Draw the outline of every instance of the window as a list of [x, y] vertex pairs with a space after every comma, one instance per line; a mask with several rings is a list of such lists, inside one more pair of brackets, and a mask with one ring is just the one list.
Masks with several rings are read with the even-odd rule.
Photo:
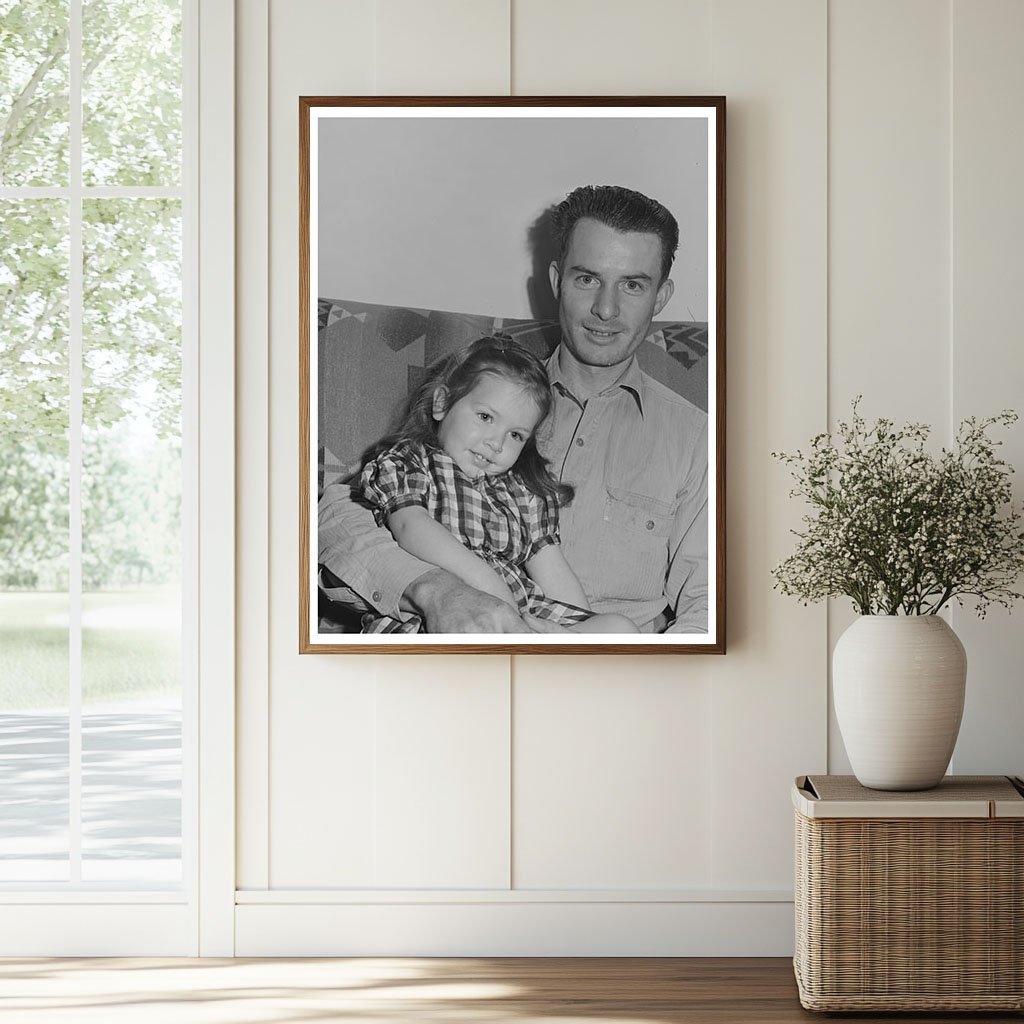
[[189, 516], [193, 486], [191, 425], [181, 416], [189, 363], [187, 269], [195, 246], [183, 129], [183, 5], [180, 0], [0, 0], [0, 867], [4, 887], [181, 889], [184, 822], [188, 833], [186, 758], [193, 630], [183, 611], [194, 583]]

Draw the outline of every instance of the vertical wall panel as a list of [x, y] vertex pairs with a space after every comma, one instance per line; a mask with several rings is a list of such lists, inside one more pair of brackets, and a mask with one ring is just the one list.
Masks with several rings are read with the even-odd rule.
[[379, 658], [372, 657], [358, 660], [317, 657], [287, 677], [274, 676], [271, 701], [269, 887], [369, 887], [375, 885], [376, 769], [376, 681], [380, 674]]
[[376, 7], [376, 95], [504, 95], [510, 91], [509, 70], [510, 0], [378, 0]]
[[[1024, 337], [1020, 305], [1024, 289], [1024, 259], [1020, 256], [1024, 229], [1024, 196], [1021, 167], [1024, 162], [1024, 68], [1020, 53], [1024, 32], [1024, 6], [1017, 0], [954, 0], [952, 29], [953, 129], [953, 299], [952, 412], [954, 423], [969, 415], [983, 416], [1010, 407], [1024, 415]], [[1024, 773], [1024, 687], [1021, 683], [1024, 660], [1024, 603], [1018, 603], [1011, 617], [997, 608], [982, 622], [968, 609], [954, 611], [954, 625], [968, 652], [968, 686], [964, 723], [953, 763], [957, 773]], [[1019, 423], [1011, 430], [993, 434], [1005, 443], [1000, 454], [1016, 467], [1016, 501], [1024, 499], [1024, 425]]]
[[869, 416], [925, 420], [944, 438], [948, 423], [949, 257], [949, 50], [947, 5], [929, 0], [831, 0], [830, 11], [829, 115], [830, 123], [829, 402], [832, 422], [846, 417], [852, 397], [864, 394], [862, 410]]
[[399, 887], [506, 888], [509, 883], [509, 690], [507, 657], [323, 657], [315, 658], [292, 685], [294, 700], [278, 699], [273, 706], [274, 739], [272, 816], [271, 881], [273, 888], [386, 888]]
[[631, 4], [601, 0], [514, 0], [512, 7], [512, 88], [517, 95], [680, 95], [708, 93], [709, 56], [712, 0], [632, 0]]
[[[849, 418], [851, 398], [863, 394], [861, 412], [869, 419], [885, 416], [899, 422], [919, 420], [932, 424], [937, 444], [947, 441], [949, 426], [949, 48], [948, 5], [929, 0], [832, 0], [829, 6], [829, 190], [829, 425]], [[829, 651], [854, 618], [851, 601], [830, 601]], [[829, 767], [834, 773], [851, 770], [833, 715], [830, 726]]]
[[826, 84], [825, 8], [812, 0], [791, 0], [767, 5], [751, 0], [719, 0], [714, 4], [713, 88], [728, 97], [728, 432], [729, 654], [714, 666], [712, 681], [715, 791], [713, 884], [717, 886], [785, 887], [791, 878], [789, 786], [796, 775], [825, 767], [825, 680], [824, 612], [771, 593], [770, 568], [789, 551], [798, 511], [788, 499], [784, 472], [770, 458], [771, 449], [794, 447], [824, 426], [826, 295]]
[[475, 657], [453, 656], [402, 657], [404, 673], [391, 673], [377, 685], [376, 816], [376, 883], [377, 887], [502, 888], [509, 887], [509, 657]]
[[[513, 880], [516, 888], [701, 886], [709, 883], [710, 711], [709, 680], [714, 659], [700, 657], [668, 658], [650, 656], [633, 658], [514, 658]], [[518, 95], [710, 94], [710, 0], [641, 0], [629, 6], [608, 2], [516, 0], [513, 6], [513, 88]], [[629, 157], [618, 138], [608, 139], [609, 151]]]
[[519, 888], [663, 888], [703, 886], [710, 882], [710, 836], [708, 828], [710, 788], [710, 701], [707, 687], [690, 681], [678, 657], [608, 657], [575, 659], [571, 670], [566, 658], [518, 657], [514, 668], [514, 887]]
[[[256, 551], [241, 559], [241, 587], [265, 588], [269, 594], [270, 635], [269, 744], [270, 885], [365, 884], [372, 875], [373, 660], [297, 656], [298, 559], [297, 547], [298, 415], [298, 97], [303, 94], [365, 93], [372, 91], [373, 0], [335, 4], [304, 0], [270, 0], [269, 244], [270, 248], [269, 385], [269, 572]], [[262, 642], [258, 624], [242, 622], [241, 644]], [[239, 216], [258, 218], [267, 214], [254, 208]], [[245, 337], [239, 339], [240, 358], [248, 358]], [[238, 684], [244, 693], [250, 681], [244, 678]]]
[[[379, 720], [377, 696], [421, 672], [436, 672], [442, 681], [452, 676], [440, 658], [297, 656], [297, 521], [296, 517], [298, 352], [297, 265], [297, 111], [299, 95], [373, 94], [379, 77], [400, 69], [409, 55], [386, 44], [379, 50], [377, 14], [389, 12], [371, 0], [344, 3], [271, 1], [270, 17], [271, 81], [270, 175], [271, 184], [270, 495], [270, 614], [271, 618], [270, 753], [270, 878], [272, 887], [362, 887], [378, 884], [379, 863], [388, 878], [413, 877], [421, 850], [404, 835], [396, 820], [395, 799], [379, 807], [377, 787], [381, 745], [392, 752], [384, 782], [417, 769], [411, 749], [401, 750], [388, 718]], [[478, 746], [464, 745], [448, 755], [457, 761], [468, 793], [486, 780], [493, 785], [486, 800], [507, 821], [508, 778], [496, 778], [490, 749], [482, 765]], [[430, 5], [432, 19], [412, 36], [427, 54], [452, 35], [461, 4]], [[473, 705], [480, 736], [508, 735], [507, 693], [503, 702]], [[507, 659], [466, 659], [464, 668], [474, 667], [481, 688], [507, 687]], [[435, 687], [436, 715], [460, 722], [468, 704], [456, 686]], [[474, 869], [478, 875], [507, 880], [508, 835], [498, 851]], [[475, 42], [488, 46], [499, 59], [507, 52], [507, 34], [486, 34]], [[486, 83], [468, 77], [466, 92], [487, 91]], [[409, 834], [417, 834], [415, 813], [408, 819]], [[467, 841], [467, 848], [479, 851], [484, 846]], [[463, 43], [469, 29], [459, 26]], [[440, 852], [433, 865], [446, 861]]]

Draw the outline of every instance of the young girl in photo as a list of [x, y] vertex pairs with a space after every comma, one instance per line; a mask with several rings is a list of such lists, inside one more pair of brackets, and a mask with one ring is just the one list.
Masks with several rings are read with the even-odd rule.
[[[488, 337], [434, 365], [411, 399], [400, 427], [375, 445], [359, 479], [362, 497], [404, 550], [509, 603], [521, 613], [559, 622], [574, 631], [609, 633], [639, 632], [624, 615], [591, 613], [587, 597], [559, 547], [558, 508], [572, 499], [573, 488], [556, 480], [536, 446], [536, 432], [551, 408], [550, 386], [544, 366], [533, 354], [507, 340]], [[422, 624], [416, 616], [406, 622], [369, 613], [363, 619], [363, 632], [419, 632]]]

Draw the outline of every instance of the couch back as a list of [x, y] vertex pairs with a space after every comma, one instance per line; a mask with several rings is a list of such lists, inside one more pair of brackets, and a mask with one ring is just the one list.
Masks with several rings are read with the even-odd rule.
[[[545, 358], [561, 340], [557, 321], [514, 319], [321, 298], [319, 302], [318, 371], [318, 495], [330, 483], [347, 478], [359, 470], [364, 449], [387, 433], [411, 391], [416, 388], [431, 364], [485, 335], [504, 335]], [[637, 353], [643, 370], [705, 411], [708, 403], [706, 322], [656, 322]]]

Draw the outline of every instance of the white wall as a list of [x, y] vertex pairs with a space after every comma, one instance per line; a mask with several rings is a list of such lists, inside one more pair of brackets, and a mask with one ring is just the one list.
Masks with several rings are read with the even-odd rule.
[[[805, 608], [772, 592], [769, 568], [788, 552], [800, 511], [769, 451], [795, 447], [845, 414], [850, 396], [863, 391], [868, 414], [927, 418], [945, 436], [960, 416], [1022, 403], [1024, 376], [1016, 303], [1024, 288], [1024, 204], [1015, 172], [1024, 154], [1019, 117], [1024, 85], [1014, 42], [1024, 37], [1024, 7], [1016, 0], [636, 0], [628, 7], [605, 0], [247, 0], [239, 5], [239, 656], [238, 953], [786, 954], [792, 943], [790, 783], [795, 775], [845, 768], [841, 741], [829, 722], [828, 652], [850, 615], [843, 606]], [[723, 94], [728, 97], [728, 654], [724, 657], [297, 656], [297, 96], [408, 93]], [[1024, 772], [1024, 747], [1012, 722], [1024, 720], [1024, 634], [1015, 620], [994, 612], [984, 623], [954, 616], [971, 661], [967, 711], [955, 771]], [[1003, 450], [1024, 467], [1024, 430], [1017, 429]]]
[[[548, 258], [536, 262], [528, 234], [538, 218], [578, 185], [611, 183], [633, 188], [662, 202], [678, 219], [681, 241], [673, 271], [675, 291], [659, 320], [708, 320], [707, 195], [707, 122], [703, 119], [526, 118], [459, 118], [443, 117], [378, 119], [324, 117], [319, 120], [318, 295], [328, 297], [521, 318], [557, 316], [548, 281]], [[537, 275], [547, 309], [531, 308], [529, 282]], [[638, 160], [639, 154], [656, 154], [656, 159]]]

